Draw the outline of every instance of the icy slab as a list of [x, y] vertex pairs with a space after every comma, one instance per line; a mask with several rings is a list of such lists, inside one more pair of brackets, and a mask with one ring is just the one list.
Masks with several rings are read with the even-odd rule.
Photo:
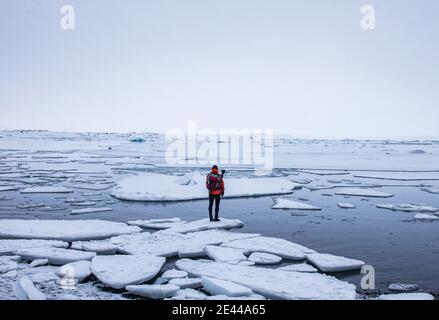
[[255, 264], [266, 265], [277, 264], [281, 262], [282, 258], [278, 256], [275, 255], [262, 252], [253, 252], [248, 258], [248, 260], [255, 262]]
[[207, 295], [197, 290], [196, 290], [189, 288], [179, 290], [172, 298], [168, 299], [171, 300], [205, 300], [207, 297]]
[[247, 266], [254, 266], [255, 264], [255, 262], [254, 261], [244, 260], [246, 261], [242, 261], [238, 263], [238, 265]]
[[46, 265], [50, 262], [49, 261], [48, 259], [36, 259], [32, 261], [29, 265], [31, 267], [37, 267]]
[[422, 188], [421, 189], [421, 190], [432, 194], [439, 194], [439, 188], [434, 188], [424, 187]]
[[166, 284], [162, 285], [130, 285], [126, 286], [126, 290], [133, 294], [151, 299], [163, 299], [172, 296], [177, 293], [180, 289], [178, 286], [170, 284]]
[[12, 254], [19, 249], [23, 249], [37, 247], [49, 247], [47, 246], [62, 248], [66, 248], [69, 246], [67, 242], [54, 240], [37, 240], [31, 239], [33, 240], [21, 239], [0, 239], [0, 256], [3, 255]]
[[141, 231], [141, 228], [134, 226], [129, 226], [123, 223], [98, 220], [28, 220], [2, 219], [0, 222], [0, 238], [23, 239], [40, 239], [68, 241], [69, 242], [79, 240], [95, 240], [108, 238], [119, 235], [136, 233]]
[[415, 284], [409, 284], [397, 283], [393, 283], [388, 286], [388, 288], [389, 290], [394, 291], [415, 291], [419, 289], [419, 286]]
[[360, 174], [353, 175], [358, 178], [377, 179], [388, 180], [405, 181], [430, 181], [439, 180], [439, 173], [421, 172], [390, 172], [388, 173]]
[[206, 254], [204, 250], [204, 246], [200, 245], [190, 245], [192, 246], [188, 246], [178, 251], [178, 257], [183, 258], [195, 258], [204, 257]]
[[76, 215], [83, 214], [91, 213], [106, 212], [111, 211], [114, 209], [107, 207], [102, 207], [98, 208], [91, 208], [73, 209], [71, 212], [72, 215]]
[[201, 278], [174, 278], [169, 281], [169, 284], [177, 285], [181, 289], [185, 289], [187, 288], [194, 289], [198, 288], [202, 286], [202, 283]]
[[208, 277], [202, 277], [202, 285], [205, 291], [206, 291], [212, 295], [222, 295], [234, 297], [241, 296], [250, 296], [254, 292], [250, 289], [241, 285], [229, 281]]
[[[184, 176], [175, 176], [153, 173], [147, 173], [136, 176], [132, 176], [119, 181], [110, 194], [119, 199], [137, 201], [176, 201], [202, 199], [206, 199], [208, 195], [205, 184], [206, 174], [198, 173], [191, 173]], [[277, 178], [225, 178], [226, 190], [225, 197], [241, 197], [286, 194], [291, 193], [298, 185], [285, 179]]]
[[346, 209], [354, 209], [355, 207], [356, 206], [350, 203], [337, 203], [337, 205], [339, 208]]
[[165, 258], [143, 253], [142, 255], [125, 255], [103, 256], [97, 256], [93, 258], [91, 265], [91, 270], [94, 276], [107, 286], [116, 289], [121, 289], [129, 285], [142, 283], [151, 279], [157, 275], [166, 260]]
[[276, 269], [279, 270], [285, 271], [302, 272], [309, 272], [313, 273], [318, 271], [317, 269], [310, 265], [305, 263], [301, 263], [299, 264], [294, 264], [278, 268]]
[[141, 233], [137, 234], [120, 236], [111, 238], [110, 242], [117, 246], [120, 252], [128, 254], [138, 254], [147, 253], [160, 256], [169, 257], [178, 255], [182, 252], [190, 252], [199, 251], [203, 252], [203, 246], [211, 244], [217, 245], [226, 241], [249, 238], [259, 236], [259, 234], [236, 233], [220, 230], [208, 230], [184, 234], [178, 233], [165, 233], [161, 231], [154, 233]]
[[371, 197], [384, 198], [393, 197], [393, 194], [386, 193], [369, 189], [355, 188], [346, 188], [338, 190], [334, 193], [338, 195], [358, 196], [367, 197]]
[[49, 264], [56, 265], [63, 265], [72, 262], [83, 260], [90, 260], [97, 254], [93, 252], [88, 252], [69, 249], [58, 248], [52, 247], [34, 247], [36, 248], [21, 249], [16, 251], [16, 254], [20, 255], [23, 260], [29, 260], [29, 261], [37, 259], [48, 259]]
[[202, 219], [182, 224], [170, 228], [163, 231], [165, 233], [187, 233], [207, 230], [216, 229], [224, 229], [226, 230], [234, 228], [239, 228], [244, 225], [242, 221], [235, 219], [227, 219], [223, 218], [219, 221], [212, 222], [207, 218]]
[[439, 208], [421, 204], [377, 204], [376, 206], [377, 208], [386, 209], [394, 211], [413, 212], [422, 212], [420, 213], [426, 212], [431, 213], [438, 212]]
[[306, 273], [286, 271], [256, 267], [235, 265], [213, 262], [208, 262], [196, 260], [183, 259], [176, 262], [178, 268], [198, 277], [210, 277], [233, 282], [249, 288], [254, 292], [268, 298], [275, 299], [316, 299], [320, 300], [333, 299], [351, 300], [356, 298], [356, 289], [354, 285], [320, 273]]
[[160, 230], [171, 228], [186, 223], [186, 221], [183, 221], [179, 218], [170, 218], [166, 219], [158, 219], [142, 220], [128, 221], [127, 223], [128, 225], [132, 225], [144, 228]]
[[221, 262], [235, 264], [247, 260], [247, 257], [243, 254], [243, 250], [237, 249], [218, 246], [216, 246], [208, 245], [204, 247], [204, 251], [207, 255], [210, 258], [217, 262]]
[[439, 220], [439, 216], [432, 215], [426, 214], [416, 214], [414, 217], [415, 220], [419, 220], [430, 221]]
[[24, 194], [33, 193], [71, 193], [74, 191], [73, 190], [63, 187], [42, 186], [41, 186], [37, 187], [32, 187], [21, 190], [21, 193], [26, 193]]
[[287, 199], [283, 198], [278, 198], [274, 200], [274, 204], [271, 209], [283, 209], [302, 210], [321, 210], [321, 208], [315, 206], [300, 202]]
[[175, 269], [171, 269], [166, 271], [161, 275], [162, 278], [167, 279], [184, 278], [188, 276], [187, 272]]
[[434, 298], [431, 294], [425, 293], [400, 293], [398, 294], [385, 294], [381, 295], [376, 299], [381, 300], [434, 300]]
[[20, 189], [20, 187], [16, 186], [0, 186], [0, 192], [11, 191], [15, 191]]
[[60, 277], [64, 279], [70, 279], [75, 280], [75, 282], [81, 283], [91, 275], [91, 271], [90, 267], [91, 265], [90, 261], [76, 261], [78, 262], [69, 263], [62, 266], [57, 269], [56, 274]]
[[349, 173], [348, 171], [344, 171], [326, 170], [319, 170], [321, 169], [313, 170], [307, 170], [299, 169], [298, 171], [303, 173], [307, 173], [309, 174], [325, 176], [340, 175], [348, 175]]
[[314, 265], [320, 270], [324, 272], [335, 272], [353, 270], [360, 269], [365, 263], [365, 262], [358, 260], [347, 258], [341, 256], [337, 256], [330, 254], [314, 253], [312, 254], [307, 254], [306, 257], [308, 261]]
[[19, 300], [46, 300], [46, 299], [45, 295], [38, 290], [34, 285], [32, 281], [28, 278], [28, 277], [24, 276], [20, 278], [19, 278], [14, 285], [14, 292], [16, 296]]
[[95, 240], [91, 241], [76, 241], [71, 244], [71, 248], [73, 249], [87, 251], [95, 252], [99, 255], [112, 255], [116, 254], [117, 250], [117, 246], [111, 243], [107, 240]]
[[243, 239], [232, 241], [225, 242], [221, 245], [225, 247], [240, 249], [249, 252], [256, 252], [256, 251], [274, 254], [286, 259], [295, 260], [301, 260], [305, 259], [305, 255], [309, 253], [314, 253], [315, 251], [311, 249], [305, 247], [283, 239], [267, 237], [252, 237], [254, 238]]
[[3, 278], [15, 279], [18, 275], [17, 270], [14, 270], [7, 272], [1, 275], [2, 279]]
[[0, 256], [0, 274], [8, 273], [9, 272], [17, 269], [18, 267], [18, 266], [17, 262], [14, 261], [8, 258], [9, 257]]

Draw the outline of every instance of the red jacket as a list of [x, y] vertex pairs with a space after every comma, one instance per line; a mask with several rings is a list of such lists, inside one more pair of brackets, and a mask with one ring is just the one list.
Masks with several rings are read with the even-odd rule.
[[212, 171], [207, 175], [206, 180], [206, 187], [209, 191], [209, 194], [215, 195], [219, 195], [223, 193], [224, 193], [225, 188], [224, 187], [224, 182], [222, 176], [218, 173], [218, 169], [212, 169]]

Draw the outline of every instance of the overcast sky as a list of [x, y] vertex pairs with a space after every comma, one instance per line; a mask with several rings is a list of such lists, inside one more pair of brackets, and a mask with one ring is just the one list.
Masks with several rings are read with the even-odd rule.
[[[57, 1], [1, 0], [0, 8], [0, 128], [21, 129], [44, 129], [56, 131], [163, 131], [173, 128], [185, 129], [188, 121], [197, 121], [199, 128], [272, 128], [275, 132], [312, 137], [382, 137], [439, 136], [439, 1], [433, 0], [344, 0], [220, 0], [140, 0], [136, 1], [72, 0]], [[60, 26], [60, 7], [70, 3], [76, 8], [76, 30], [63, 31]], [[376, 12], [376, 30], [366, 32], [360, 28], [361, 8], [365, 4], [374, 4]]]

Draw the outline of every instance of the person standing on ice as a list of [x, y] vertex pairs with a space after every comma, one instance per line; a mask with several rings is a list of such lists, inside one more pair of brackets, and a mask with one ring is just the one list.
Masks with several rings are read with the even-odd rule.
[[[219, 209], [220, 199], [224, 194], [224, 190], [225, 190], [224, 186], [223, 175], [218, 173], [218, 168], [215, 164], [211, 170], [211, 172], [207, 175], [206, 180], [206, 186], [209, 192], [209, 206], [208, 208], [210, 221], [221, 221], [218, 217]], [[215, 203], [215, 218], [212, 217], [212, 210], [214, 201]]]

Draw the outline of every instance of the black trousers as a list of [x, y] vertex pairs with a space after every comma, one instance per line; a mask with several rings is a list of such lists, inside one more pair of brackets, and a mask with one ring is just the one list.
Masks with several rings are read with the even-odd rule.
[[213, 204], [215, 201], [215, 218], [213, 219], [218, 219], [219, 207], [220, 203], [221, 195], [215, 195], [209, 194], [209, 208], [208, 206], [209, 213], [209, 217], [211, 221], [212, 219], [212, 210]]

